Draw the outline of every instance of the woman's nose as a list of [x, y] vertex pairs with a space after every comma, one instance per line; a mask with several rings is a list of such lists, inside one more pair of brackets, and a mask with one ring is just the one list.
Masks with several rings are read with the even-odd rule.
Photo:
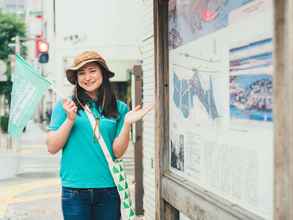
[[86, 80], [90, 79], [90, 73], [86, 72], [85, 74], [85, 78]]

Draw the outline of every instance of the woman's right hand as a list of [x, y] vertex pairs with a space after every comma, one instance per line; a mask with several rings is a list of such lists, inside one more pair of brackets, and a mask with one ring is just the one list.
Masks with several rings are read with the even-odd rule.
[[63, 107], [67, 114], [67, 116], [68, 120], [72, 121], [73, 123], [76, 117], [77, 109], [77, 108], [76, 104], [71, 100], [65, 99], [63, 102]]

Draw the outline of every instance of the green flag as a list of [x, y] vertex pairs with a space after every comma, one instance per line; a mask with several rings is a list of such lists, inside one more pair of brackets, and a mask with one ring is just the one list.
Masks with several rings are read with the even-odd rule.
[[43, 95], [48, 88], [51, 84], [49, 81], [42, 77], [40, 73], [36, 70], [29, 64], [20, 56], [16, 54], [16, 59], [15, 72], [12, 76], [12, 82], [13, 84], [11, 96], [11, 102], [9, 119], [9, 123], [8, 132], [11, 136], [16, 138], [20, 136], [24, 127], [25, 127], [27, 123], [32, 117]]

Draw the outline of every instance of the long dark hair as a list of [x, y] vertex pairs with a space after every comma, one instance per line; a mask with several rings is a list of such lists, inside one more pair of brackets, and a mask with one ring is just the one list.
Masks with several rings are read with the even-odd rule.
[[[118, 117], [117, 104], [115, 95], [113, 91], [108, 76], [107, 78], [107, 73], [105, 69], [99, 65], [100, 66], [103, 78], [101, 86], [98, 89], [96, 94], [97, 96], [97, 100], [95, 100], [95, 102], [96, 106], [101, 108], [102, 112], [100, 113], [106, 117], [111, 117], [116, 118]], [[90, 96], [86, 94], [85, 90], [79, 86], [77, 80], [77, 76], [76, 78], [76, 83], [73, 94], [73, 102], [77, 105], [78, 109], [77, 112], [82, 109], [83, 111], [83, 106], [93, 101], [91, 97]]]

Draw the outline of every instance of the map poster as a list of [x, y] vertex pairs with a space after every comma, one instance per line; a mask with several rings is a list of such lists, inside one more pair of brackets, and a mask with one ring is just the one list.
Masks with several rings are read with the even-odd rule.
[[169, 0], [169, 98], [170, 158], [169, 165], [170, 171], [213, 194], [217, 195], [238, 206], [268, 220], [273, 220], [273, 119], [272, 115], [273, 107], [272, 93], [273, 77], [273, 55], [272, 0], [227, 0], [223, 1], [205, 0]]

